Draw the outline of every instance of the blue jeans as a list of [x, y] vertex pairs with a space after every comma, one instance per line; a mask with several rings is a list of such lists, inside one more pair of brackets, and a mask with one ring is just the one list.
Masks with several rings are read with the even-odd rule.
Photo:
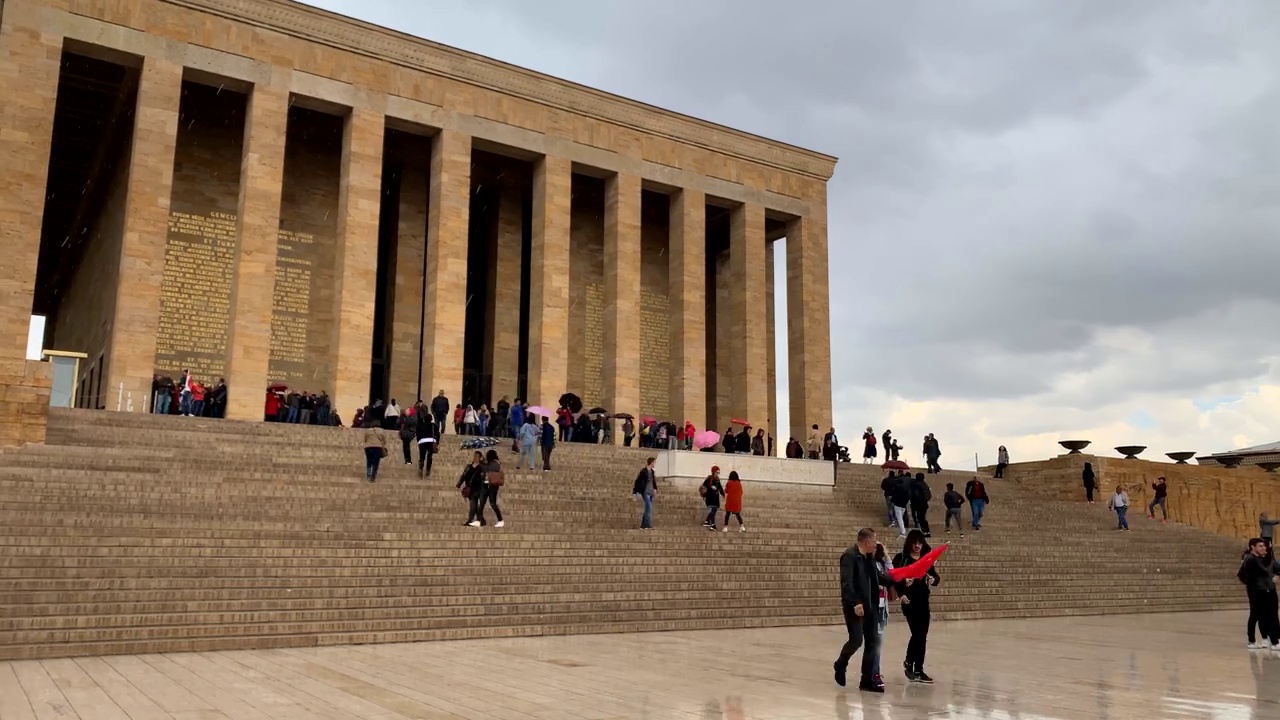
[[1115, 510], [1118, 516], [1119, 526], [1120, 529], [1128, 529], [1127, 516], [1127, 507], [1122, 506], [1120, 507], [1116, 507]]
[[984, 512], [986, 500], [975, 499], [970, 501], [971, 509], [971, 525], [973, 529], [979, 529], [981, 525], [981, 519]]
[[887, 606], [878, 610], [878, 630], [881, 637], [881, 641], [880, 646], [875, 654], [873, 665], [873, 674], [877, 676], [881, 675], [881, 653], [880, 651], [883, 647], [883, 635], [888, 623], [889, 616]]
[[186, 392], [182, 392], [179, 397], [180, 411], [182, 415], [189, 415], [191, 412], [192, 394]]
[[382, 457], [382, 447], [365, 447], [366, 469], [366, 478], [375, 480]]
[[894, 505], [891, 499], [886, 496], [885, 501], [887, 516], [887, 523], [892, 526], [895, 522], [895, 518]]
[[536, 468], [535, 459], [535, 445], [531, 443], [529, 444], [521, 444], [519, 454], [517, 465], [516, 467], [519, 468], [523, 466], [526, 456], [528, 457], [529, 467], [532, 469]]
[[478, 430], [478, 434], [481, 436], [488, 436], [488, 417], [482, 417], [479, 419]]
[[298, 422], [299, 409], [298, 407], [290, 406], [287, 411], [286, 420], [287, 423], [293, 424]]
[[1148, 515], [1154, 519], [1154, 508], [1158, 506], [1162, 509], [1163, 519], [1168, 520], [1167, 503], [1167, 498], [1160, 498], [1158, 499], [1153, 499], [1148, 507]]
[[168, 391], [163, 390], [156, 393], [153, 410], [156, 414], [169, 415], [171, 400], [171, 396]]
[[641, 495], [644, 507], [641, 522], [641, 529], [652, 529], [652, 511], [654, 495], [643, 494]]

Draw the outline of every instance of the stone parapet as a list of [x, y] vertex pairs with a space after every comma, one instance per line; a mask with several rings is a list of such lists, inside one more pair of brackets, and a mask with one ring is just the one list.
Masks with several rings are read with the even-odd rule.
[[51, 364], [37, 361], [8, 360], [0, 362], [0, 447], [19, 446], [30, 443], [44, 443], [48, 418], [53, 369]]
[[1099, 482], [1094, 500], [1104, 504], [1119, 484], [1128, 493], [1133, 507], [1144, 512], [1153, 495], [1151, 484], [1161, 475], [1167, 480], [1170, 520], [1231, 537], [1246, 538], [1259, 534], [1258, 517], [1263, 511], [1274, 517], [1280, 516], [1280, 475], [1270, 474], [1255, 466], [1230, 469], [1103, 457], [1080, 454], [1059, 456], [1048, 460], [1010, 465], [1005, 471], [1005, 477], [1028, 490], [1056, 500], [1084, 501], [1082, 473], [1085, 462], [1091, 462]]

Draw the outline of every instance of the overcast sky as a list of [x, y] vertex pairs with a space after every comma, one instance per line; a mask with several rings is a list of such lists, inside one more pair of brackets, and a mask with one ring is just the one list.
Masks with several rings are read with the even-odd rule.
[[829, 195], [835, 421], [845, 442], [854, 446], [863, 427], [892, 428], [916, 455], [924, 432], [939, 436], [946, 467], [972, 467], [974, 453], [989, 463], [1000, 443], [1019, 461], [1058, 453], [1057, 439], [1090, 438], [1100, 453], [1121, 444], [1149, 444], [1149, 456], [1180, 450], [1207, 452], [1280, 439], [1280, 120], [1279, 2], [1253, 1], [963, 2], [652, 0], [646, 3], [561, 0], [315, 0], [316, 5], [578, 82], [840, 157]]

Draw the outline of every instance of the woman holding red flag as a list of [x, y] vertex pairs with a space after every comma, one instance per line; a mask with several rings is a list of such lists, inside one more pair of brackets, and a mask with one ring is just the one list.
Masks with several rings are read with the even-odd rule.
[[[911, 633], [907, 648], [904, 666], [907, 679], [911, 682], [930, 684], [934, 681], [923, 670], [926, 651], [927, 638], [931, 617], [929, 601], [930, 597], [930, 586], [937, 586], [941, 579], [935, 567], [930, 566], [925, 574], [919, 579], [908, 577], [898, 583], [897, 592], [900, 597], [902, 613], [908, 624]], [[914, 528], [907, 536], [901, 553], [895, 556], [893, 563], [895, 568], [906, 568], [923, 559], [928, 550], [922, 531]]]

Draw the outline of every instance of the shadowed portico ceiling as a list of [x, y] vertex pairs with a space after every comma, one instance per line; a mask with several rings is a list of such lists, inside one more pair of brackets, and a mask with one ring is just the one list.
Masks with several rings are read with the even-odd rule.
[[471, 84], [736, 157], [823, 180], [831, 179], [837, 158], [768, 139], [625, 98], [479, 55], [287, 0], [161, 0], [174, 5], [182, 6], [285, 34]]

